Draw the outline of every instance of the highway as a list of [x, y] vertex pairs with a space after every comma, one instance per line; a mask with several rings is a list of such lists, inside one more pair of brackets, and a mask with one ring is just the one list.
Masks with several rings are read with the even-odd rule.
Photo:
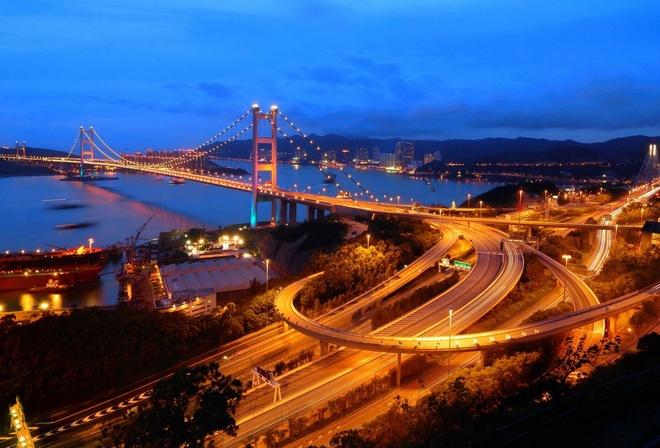
[[[413, 214], [407, 211], [389, 212], [395, 215], [433, 219], [446, 237], [433, 249], [389, 280], [368, 293], [314, 321], [304, 318], [292, 306], [294, 297], [308, 279], [297, 282], [284, 289], [278, 297], [276, 307], [285, 322], [306, 335], [294, 330], [269, 329], [270, 333], [245, 338], [195, 363], [220, 360], [222, 371], [246, 382], [252, 368], [258, 365], [267, 367], [284, 358], [316, 344], [315, 340], [322, 339], [338, 346], [328, 354], [277, 378], [281, 388], [282, 400], [274, 403], [274, 391], [267, 386], [260, 386], [249, 391], [238, 409], [239, 437], [234, 439], [220, 435], [216, 439], [218, 446], [239, 446], [286, 421], [289, 417], [308, 412], [372, 378], [376, 372], [384, 374], [397, 366], [397, 358], [391, 354], [438, 353], [449, 351], [466, 359], [474, 359], [474, 352], [488, 347], [532, 341], [596, 322], [637, 305], [659, 293], [660, 285], [601, 305], [580, 279], [553, 260], [543, 260], [559, 279], [563, 277], [575, 310], [567, 315], [528, 325], [521, 325], [478, 334], [458, 334], [494, 306], [516, 285], [522, 271], [522, 256], [518, 245], [505, 241], [499, 250], [503, 235], [476, 219], [442, 218], [432, 214]], [[363, 319], [355, 329], [353, 317], [358, 309], [364, 315], [373, 305], [409, 282], [436, 262], [456, 241], [458, 233], [471, 240], [477, 251], [478, 259], [471, 273], [467, 274], [457, 286], [409, 314], [373, 332], [368, 331]], [[148, 382], [116, 399], [112, 398], [51, 422], [34, 431], [35, 439], [44, 447], [73, 447], [88, 446], [86, 440], [97, 440], [101, 423], [118, 419], [121, 411], [145, 399], [154, 382]], [[361, 209], [384, 213], [385, 207], [361, 205]], [[613, 226], [602, 226], [604, 236]], [[330, 199], [324, 205], [331, 206], [339, 201]], [[449, 320], [448, 309], [453, 309], [453, 319]]]

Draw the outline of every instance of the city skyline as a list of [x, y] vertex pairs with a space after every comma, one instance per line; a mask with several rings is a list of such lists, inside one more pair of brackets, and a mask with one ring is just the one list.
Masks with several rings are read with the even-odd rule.
[[127, 152], [196, 147], [229, 125], [256, 102], [266, 109], [275, 104], [306, 133], [407, 139], [476, 139], [488, 137], [570, 139], [587, 143], [634, 135], [660, 135], [660, 87], [657, 76], [660, 35], [651, 23], [660, 6], [651, 2], [561, 2], [531, 7], [520, 1], [492, 4], [488, 2], [416, 1], [401, 4], [388, 1], [353, 3], [343, 1], [283, 2], [256, 5], [230, 1], [217, 5], [205, 2], [121, 2], [52, 4], [38, 0], [3, 5], [0, 54], [5, 62], [0, 90], [5, 106], [0, 113], [0, 145], [26, 140], [28, 146], [70, 150], [80, 126], [93, 126], [114, 150]]

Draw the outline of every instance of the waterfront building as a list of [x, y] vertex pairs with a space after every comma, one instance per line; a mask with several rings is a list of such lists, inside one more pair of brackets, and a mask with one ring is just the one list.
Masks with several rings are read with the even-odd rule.
[[[266, 267], [256, 259], [249, 257], [226, 256], [206, 259], [202, 258], [176, 264], [169, 264], [158, 268], [162, 281], [165, 298], [170, 301], [183, 297], [196, 297], [207, 296], [210, 289], [215, 295], [216, 303], [223, 304], [234, 300], [246, 294], [255, 281], [259, 284], [266, 284]], [[274, 277], [275, 273], [270, 268], [269, 277]]]
[[435, 151], [434, 153], [430, 153], [424, 154], [423, 161], [424, 164], [431, 163], [429, 162], [436, 161], [441, 161], [441, 155], [439, 151]]
[[357, 165], [364, 165], [368, 164], [369, 160], [369, 153], [368, 148], [362, 147], [364, 148], [359, 148], [356, 150], [356, 154], [355, 161]]
[[379, 158], [379, 165], [382, 167], [395, 167], [396, 165], [396, 154], [394, 153], [380, 153]]
[[398, 141], [396, 147], [396, 166], [400, 168], [407, 168], [411, 163], [414, 158], [414, 143], [412, 142]]
[[371, 160], [374, 162], [378, 163], [380, 160], [380, 151], [379, 147], [374, 147], [372, 151], [372, 155]]

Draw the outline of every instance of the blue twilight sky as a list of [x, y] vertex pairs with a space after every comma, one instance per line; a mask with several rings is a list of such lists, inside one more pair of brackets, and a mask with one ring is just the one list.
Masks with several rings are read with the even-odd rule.
[[0, 145], [12, 146], [18, 140], [30, 146], [70, 150], [80, 126], [93, 126], [106, 143], [118, 152], [197, 147], [224, 129], [257, 102], [266, 111], [273, 103], [305, 133], [414, 139], [447, 139], [521, 136], [594, 142], [630, 135], [660, 135], [660, 1], [558, 0], [543, 2], [524, 0], [251, 0], [70, 0], [66, 1], [22, 0], [0, 3]]

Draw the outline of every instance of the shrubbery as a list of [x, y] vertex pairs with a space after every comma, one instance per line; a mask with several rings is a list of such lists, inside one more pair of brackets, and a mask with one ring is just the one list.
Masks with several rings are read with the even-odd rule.
[[445, 291], [458, 282], [460, 278], [459, 272], [455, 270], [452, 274], [447, 277], [428, 286], [423, 286], [414, 291], [412, 294], [394, 303], [385, 305], [378, 305], [375, 309], [372, 315], [371, 322], [372, 329], [375, 329], [403, 315], [425, 303], [429, 300]]

